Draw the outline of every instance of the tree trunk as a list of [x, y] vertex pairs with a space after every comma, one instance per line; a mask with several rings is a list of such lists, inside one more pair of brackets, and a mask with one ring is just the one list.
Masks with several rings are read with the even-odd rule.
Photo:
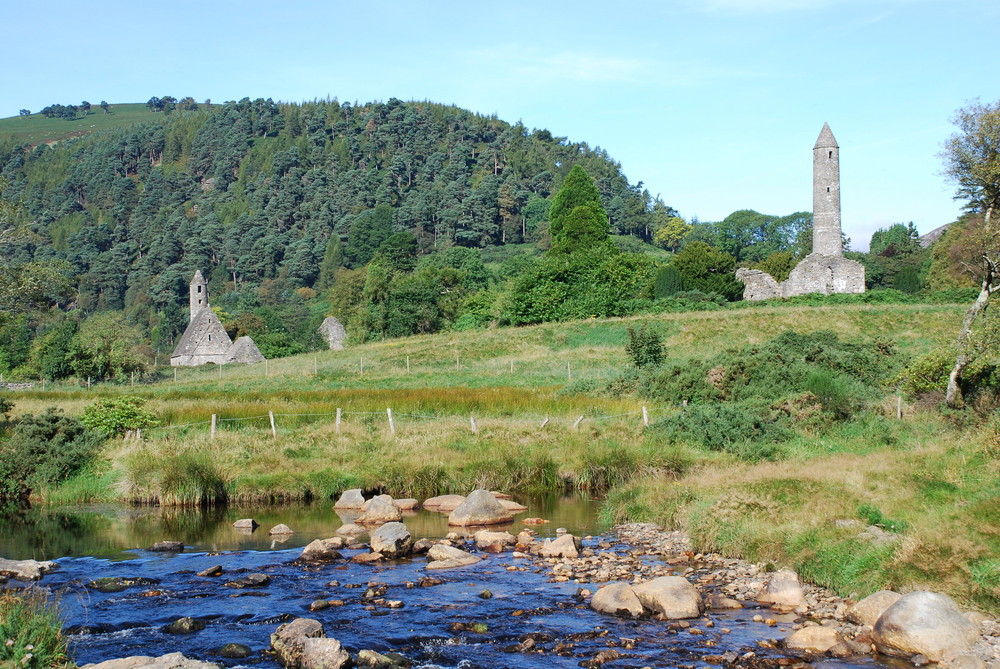
[[[989, 252], [984, 249], [984, 274], [980, 294], [966, 312], [957, 340], [957, 354], [955, 363], [949, 375], [945, 400], [948, 407], [953, 408], [958, 408], [962, 406], [964, 401], [961, 389], [959, 385], [959, 380], [963, 371], [974, 358], [969, 351], [974, 323], [987, 309], [993, 289], [994, 271], [993, 258], [989, 257]], [[989, 237], [992, 214], [992, 206], [986, 210], [984, 218], [984, 230]]]

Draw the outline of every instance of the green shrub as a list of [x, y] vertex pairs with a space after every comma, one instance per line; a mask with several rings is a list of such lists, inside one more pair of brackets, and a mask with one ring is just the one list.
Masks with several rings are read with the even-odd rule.
[[857, 409], [860, 403], [854, 393], [854, 389], [849, 377], [836, 375], [826, 370], [814, 370], [809, 373], [804, 385], [805, 390], [815, 396], [825, 411], [832, 415], [836, 420], [843, 420], [851, 417]]
[[87, 430], [81, 421], [63, 415], [60, 409], [50, 408], [38, 415], [26, 415], [19, 421], [8, 440], [0, 444], [0, 505], [26, 506], [31, 492], [40, 486], [64, 481], [87, 464], [104, 438], [101, 434]]
[[955, 353], [944, 349], [939, 349], [914, 359], [900, 374], [896, 380], [903, 392], [910, 397], [914, 397], [936, 391], [945, 391], [949, 374], [955, 362]]
[[638, 368], [659, 366], [663, 362], [664, 354], [662, 337], [659, 332], [643, 323], [639, 328], [627, 327], [627, 341], [625, 350], [633, 364]]
[[656, 422], [652, 427], [668, 438], [675, 440], [692, 442], [714, 451], [725, 451], [749, 460], [772, 459], [777, 455], [777, 450], [772, 448], [760, 448], [751, 444], [771, 444], [787, 440], [792, 435], [791, 431], [778, 423], [766, 408], [739, 405], [731, 403], [689, 405], [682, 412]]
[[659, 269], [655, 275], [654, 288], [654, 294], [655, 298], [662, 298], [671, 297], [684, 290], [684, 282], [682, 277], [678, 271], [670, 264]]
[[134, 431], [158, 425], [154, 414], [142, 408], [146, 401], [143, 397], [123, 396], [115, 398], [100, 400], [84, 409], [80, 422], [86, 427], [110, 436], [121, 436], [130, 431]]

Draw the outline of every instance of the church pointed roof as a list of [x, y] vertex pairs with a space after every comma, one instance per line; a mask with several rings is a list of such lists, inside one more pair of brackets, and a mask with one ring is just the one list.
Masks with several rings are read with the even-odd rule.
[[206, 283], [206, 282], [200, 270], [196, 270], [191, 282], [192, 285], [197, 284], [202, 284]]
[[215, 313], [209, 308], [203, 308], [196, 313], [181, 337], [171, 357], [199, 355], [224, 355], [232, 344], [231, 340]]
[[823, 148], [840, 148], [827, 122], [826, 124], [825, 122], [813, 149]]

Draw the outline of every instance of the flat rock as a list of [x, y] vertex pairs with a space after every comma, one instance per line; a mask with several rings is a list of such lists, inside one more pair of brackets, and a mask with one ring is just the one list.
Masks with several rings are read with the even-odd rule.
[[380, 553], [376, 552], [371, 552], [367, 553], [361, 553], [354, 555], [351, 559], [352, 562], [358, 564], [366, 564], [375, 563], [383, 560], [384, 556]]
[[294, 534], [294, 531], [285, 524], [279, 524], [269, 529], [269, 535], [287, 535]]
[[427, 564], [426, 569], [431, 570], [439, 570], [455, 568], [467, 566], [478, 563], [482, 559], [471, 554], [464, 557], [459, 557], [440, 560], [432, 561]]
[[344, 491], [333, 507], [336, 509], [361, 509], [366, 502], [361, 489], [352, 489]]
[[702, 598], [693, 585], [681, 576], [663, 576], [632, 587], [634, 592], [645, 609], [653, 613], [658, 613], [669, 619], [685, 619], [698, 617], [704, 609]]
[[254, 573], [234, 579], [224, 585], [228, 587], [238, 588], [259, 587], [264, 587], [270, 584], [271, 580], [269, 576], [265, 574]]
[[528, 510], [528, 507], [509, 499], [498, 498], [498, 500], [503, 507], [509, 511], [513, 513], [520, 513]]
[[708, 596], [707, 602], [708, 607], [714, 610], [734, 610], [743, 608], [743, 604], [737, 600], [718, 593], [714, 593]]
[[386, 559], [397, 559], [408, 555], [412, 552], [413, 542], [410, 532], [402, 522], [390, 522], [382, 525], [371, 534], [371, 551], [382, 554]]
[[477, 563], [483, 559], [457, 548], [441, 544], [438, 544], [431, 547], [428, 553], [429, 562], [426, 568], [434, 570], [441, 569], [446, 569], [466, 566]]
[[501, 552], [507, 547], [512, 547], [517, 543], [517, 539], [513, 535], [508, 532], [496, 532], [488, 530], [480, 530], [474, 534], [473, 538], [477, 548], [484, 551], [492, 553], [497, 553]]
[[244, 659], [250, 657], [253, 653], [252, 649], [248, 646], [238, 643], [228, 643], [215, 650], [216, 654], [222, 657], [232, 659]]
[[788, 569], [783, 569], [772, 574], [757, 598], [758, 602], [780, 610], [793, 610], [807, 603], [797, 573]]
[[402, 520], [402, 514], [400, 509], [393, 504], [390, 496], [378, 496], [368, 502], [368, 508], [356, 519], [356, 523], [360, 525], [371, 525], [382, 524], [392, 522], [398, 522]]
[[313, 638], [324, 638], [325, 634], [321, 623], [315, 619], [303, 618], [298, 618], [288, 623], [280, 625], [270, 637], [271, 647], [274, 651], [280, 664], [290, 669], [297, 669], [301, 664], [304, 652], [306, 639]]
[[538, 554], [543, 557], [556, 557], [575, 558], [579, 556], [580, 543], [578, 539], [570, 534], [565, 534], [557, 538], [547, 542], [538, 549]]
[[337, 550], [344, 547], [344, 541], [340, 537], [333, 539], [318, 539], [310, 542], [304, 549], [296, 561], [302, 563], [327, 563], [342, 559], [342, 554]]
[[457, 507], [449, 515], [449, 525], [458, 526], [468, 526], [491, 525], [506, 523], [512, 521], [512, 515], [493, 494], [486, 490], [479, 489], [474, 491]]
[[464, 502], [466, 498], [461, 495], [447, 494], [426, 499], [423, 504], [424, 508], [442, 512], [450, 513]]
[[98, 663], [84, 665], [79, 669], [220, 669], [217, 663], [205, 662], [187, 658], [179, 652], [175, 652], [157, 657], [145, 656], [132, 656], [124, 658], [108, 660]]
[[250, 518], [243, 519], [239, 519], [232, 524], [234, 528], [242, 530], [250, 530], [251, 532], [257, 529], [259, 525], [254, 519]]
[[355, 523], [347, 523], [338, 528], [335, 533], [340, 536], [353, 537], [367, 532], [367, 529]]
[[174, 541], [162, 541], [153, 544], [149, 549], [150, 551], [161, 552], [180, 552], [184, 550], [184, 545], [182, 542]]
[[220, 565], [215, 565], [197, 573], [197, 576], [204, 577], [216, 577], [222, 575], [223, 571], [223, 567]]
[[591, 599], [590, 607], [599, 612], [619, 616], [636, 618], [642, 615], [644, 611], [642, 604], [630, 584], [622, 582], [607, 584], [598, 589]]
[[20, 580], [39, 580], [43, 576], [55, 570], [58, 566], [56, 562], [52, 561], [20, 560], [10, 560], [0, 558], [0, 575], [7, 575]]
[[393, 502], [398, 508], [404, 511], [410, 511], [417, 510], [421, 507], [417, 499], [411, 498], [405, 498], [401, 499], [394, 499]]
[[874, 626], [880, 616], [893, 604], [901, 598], [901, 594], [888, 590], [883, 590], [874, 593], [856, 603], [845, 611], [846, 618], [853, 623], [860, 625]]
[[872, 639], [880, 653], [897, 657], [912, 657], [919, 654], [934, 662], [938, 662], [969, 649], [980, 637], [979, 628], [965, 617], [951, 598], [945, 595], [926, 591], [915, 591], [903, 596], [885, 610], [874, 625]]
[[205, 629], [205, 622], [196, 618], [188, 617], [183, 617], [171, 623], [162, 629], [169, 634], [190, 634]]
[[332, 638], [324, 638], [308, 637], [303, 640], [303, 650], [300, 665], [301, 669], [340, 669], [350, 665], [350, 655], [342, 647], [340, 641]]
[[819, 654], [825, 653], [838, 644], [841, 640], [836, 629], [832, 627], [818, 626], [808, 626], [795, 631], [785, 639], [784, 644], [787, 649], [796, 650], [808, 653]]

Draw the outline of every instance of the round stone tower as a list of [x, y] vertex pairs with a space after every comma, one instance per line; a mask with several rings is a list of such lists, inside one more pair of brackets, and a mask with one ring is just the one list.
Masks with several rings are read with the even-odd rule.
[[196, 270], [189, 289], [189, 304], [190, 308], [189, 321], [193, 321], [198, 312], [202, 309], [208, 307], [208, 284], [199, 270]]
[[813, 149], [813, 253], [838, 256], [842, 255], [841, 212], [839, 172], [839, 147], [828, 124], [825, 123]]

